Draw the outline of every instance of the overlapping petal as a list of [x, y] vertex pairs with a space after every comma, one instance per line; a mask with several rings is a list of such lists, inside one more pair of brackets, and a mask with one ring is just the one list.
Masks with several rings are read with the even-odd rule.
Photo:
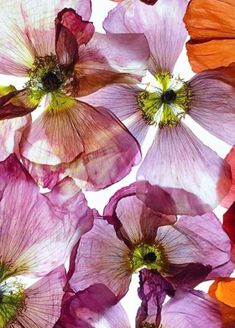
[[229, 191], [229, 192], [223, 200], [221, 204], [223, 206], [227, 208], [229, 208], [233, 203], [235, 199], [235, 147], [233, 147], [228, 154], [225, 159], [226, 161], [230, 166], [232, 174], [232, 185]]
[[187, 5], [187, 1], [181, 0], [158, 0], [156, 4], [150, 6], [138, 0], [132, 1], [122, 1], [112, 10], [110, 12], [104, 23], [104, 27], [107, 31], [115, 33], [144, 33], [149, 43], [151, 53], [150, 70], [152, 74], [156, 74], [158, 72], [172, 72], [177, 59], [183, 47], [187, 34], [184, 25], [182, 21], [185, 11]]
[[[183, 190], [195, 195], [195, 203], [188, 204], [189, 199], [184, 197], [185, 204], [182, 206], [184, 210], [187, 209], [190, 213], [195, 214], [195, 208], [199, 208], [198, 204], [202, 204], [205, 212], [215, 208], [228, 192], [231, 185], [231, 177], [230, 169], [226, 162], [221, 159], [216, 153], [206, 146], [182, 123], [173, 128], [169, 128], [159, 129], [156, 134], [155, 139], [146, 156], [138, 172], [138, 180], [148, 180], [152, 185], [158, 185], [170, 192], [170, 187], [172, 190], [171, 195], [175, 202], [180, 201], [180, 196]], [[188, 214], [186, 212], [177, 214]]]

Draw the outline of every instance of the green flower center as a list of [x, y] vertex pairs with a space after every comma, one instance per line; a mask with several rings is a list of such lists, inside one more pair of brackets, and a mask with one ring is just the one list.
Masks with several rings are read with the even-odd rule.
[[165, 258], [163, 250], [160, 246], [156, 246], [155, 244], [149, 245], [151, 244], [140, 243], [142, 244], [137, 245], [134, 249], [131, 256], [131, 265], [133, 272], [139, 271], [140, 269], [145, 268], [161, 271], [162, 267], [163, 267], [165, 262]]
[[154, 92], [145, 90], [145, 91], [139, 93], [138, 98], [138, 105], [140, 110], [142, 111], [143, 117], [147, 123], [146, 124], [159, 126], [159, 128], [170, 127], [176, 126], [186, 114], [189, 109], [191, 98], [191, 91], [187, 83], [179, 79], [175, 79], [168, 73], [159, 73], [155, 78], [156, 85], [154, 88]]
[[15, 277], [9, 277], [9, 272], [6, 266], [0, 265], [0, 303], [0, 328], [6, 327], [11, 322], [13, 322], [16, 317], [24, 308], [25, 304], [24, 299], [25, 301], [24, 294], [24, 286], [19, 280], [19, 278]]

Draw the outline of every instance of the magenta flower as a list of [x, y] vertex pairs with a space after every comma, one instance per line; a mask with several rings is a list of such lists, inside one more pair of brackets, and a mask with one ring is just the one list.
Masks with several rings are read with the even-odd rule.
[[[202, 214], [215, 208], [227, 193], [231, 184], [230, 167], [213, 151], [202, 142], [190, 129], [187, 125], [187, 120], [189, 116], [212, 134], [231, 145], [235, 144], [235, 114], [234, 109], [235, 95], [234, 88], [227, 83], [214, 71], [196, 75], [191, 80], [187, 82], [178, 77], [173, 76], [173, 69], [186, 40], [187, 34], [183, 22], [183, 18], [188, 0], [158, 0], [152, 7], [138, 0], [129, 1], [125, 0], [119, 3], [109, 14], [104, 23], [105, 29], [110, 32], [120, 33], [143, 32], [147, 38], [151, 53], [149, 64], [149, 70], [152, 75], [149, 83], [144, 85], [144, 89], [137, 86], [128, 86], [124, 84], [108, 86], [92, 95], [83, 99], [91, 103], [109, 108], [123, 121], [131, 132], [142, 145], [147, 134], [151, 131], [154, 135], [152, 143], [137, 173], [137, 180], [147, 180], [153, 185], [159, 185], [170, 192], [176, 203], [182, 203], [182, 211], [177, 214]], [[202, 212], [195, 211], [195, 204], [189, 202], [182, 189], [194, 195], [197, 205], [200, 201], [204, 207]]]
[[[103, 218], [96, 218], [92, 229], [82, 236], [73, 265], [73, 271], [70, 281], [71, 288], [76, 292], [83, 290], [94, 284], [104, 284], [120, 299], [127, 293], [132, 274], [141, 271], [143, 286], [144, 282], [145, 268], [148, 275], [147, 284], [153, 283], [153, 291], [158, 294], [155, 298], [155, 314], [154, 320], [158, 323], [162, 303], [166, 295], [171, 295], [176, 288], [185, 288], [190, 289], [206, 279], [212, 279], [219, 276], [231, 274], [235, 266], [231, 261], [231, 246], [230, 241], [221, 224], [212, 212], [202, 216], [188, 217], [181, 217], [176, 223], [176, 217], [154, 210], [143, 201], [136, 197], [136, 191], [141, 183], [136, 183], [120, 190], [113, 196], [105, 209]], [[149, 305], [152, 301], [151, 297], [147, 298], [149, 286], [142, 292], [143, 308]], [[158, 199], [157, 195], [154, 203], [160, 203], [162, 207], [169, 208], [166, 197], [164, 201], [160, 190]], [[139, 316], [144, 317], [143, 311]], [[157, 289], [154, 282], [157, 282]], [[145, 313], [146, 317], [150, 314]], [[158, 305], [158, 313], [156, 307]]]
[[[65, 271], [62, 265], [69, 256], [82, 234], [88, 231], [93, 223], [93, 211], [88, 208], [83, 195], [80, 190], [70, 178], [63, 179], [50, 193], [40, 195], [38, 187], [13, 154], [8, 159], [0, 163], [0, 192], [1, 196], [0, 203], [0, 255], [1, 259], [0, 268], [1, 275], [0, 284], [1, 301], [0, 310], [0, 319], [1, 327], [11, 326], [37, 328], [52, 327], [59, 317], [63, 291], [66, 281]], [[35, 284], [26, 289], [22, 276], [31, 277], [44, 277]]]
[[[0, 117], [3, 121], [2, 139], [8, 138], [8, 130], [10, 130], [10, 137], [17, 145], [20, 139], [19, 151], [37, 181], [45, 185], [54, 183], [62, 174], [72, 176], [81, 180], [91, 188], [98, 189], [108, 186], [125, 176], [140, 159], [139, 147], [137, 143], [127, 130], [108, 110], [99, 107], [95, 108], [74, 98], [89, 94], [110, 83], [123, 82], [127, 83], [138, 78], [144, 73], [149, 55], [148, 45], [143, 35], [122, 35], [111, 34], [105, 35], [94, 32], [93, 24], [87, 21], [91, 15], [90, 0], [57, 0], [48, 6], [47, 0], [41, 1], [11, 1], [10, 5], [5, 6], [2, 16], [3, 36], [0, 42], [0, 73], [27, 77], [28, 81], [21, 90], [17, 90], [12, 86], [0, 88]], [[18, 118], [28, 114], [41, 105], [44, 110], [35, 121], [27, 124], [23, 132], [21, 127], [27, 123], [26, 118]], [[5, 140], [0, 154], [3, 159], [8, 153], [16, 149], [15, 144], [7, 148]], [[79, 15], [72, 9], [59, 10], [65, 7], [73, 7], [78, 11]], [[16, 124], [10, 119], [17, 118]], [[56, 179], [51, 177], [52, 173], [56, 175]], [[45, 97], [45, 104], [41, 103]]]
[[105, 285], [99, 284], [91, 286], [85, 290], [77, 293], [69, 292], [65, 293], [62, 303], [61, 315], [59, 321], [56, 323], [55, 328], [91, 328], [99, 326], [105, 328], [130, 328], [127, 315], [121, 305], [117, 304], [117, 300], [115, 296]]

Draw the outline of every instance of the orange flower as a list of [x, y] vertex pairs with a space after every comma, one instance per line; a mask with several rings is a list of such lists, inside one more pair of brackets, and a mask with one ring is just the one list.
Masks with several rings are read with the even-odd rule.
[[199, 72], [209, 69], [214, 69], [219, 67], [228, 66], [234, 62], [235, 62], [235, 0], [191, 0], [188, 7], [184, 20], [191, 38], [187, 44], [188, 56], [194, 71]]

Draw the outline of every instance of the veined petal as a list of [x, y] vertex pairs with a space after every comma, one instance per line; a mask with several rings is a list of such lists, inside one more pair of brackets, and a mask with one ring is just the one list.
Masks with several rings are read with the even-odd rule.
[[[146, 206], [145, 202], [142, 201], [137, 198], [136, 191], [141, 188], [141, 183], [132, 183], [129, 187], [125, 187], [116, 192], [107, 205], [104, 210], [104, 216], [112, 217], [114, 226], [118, 233], [119, 238], [123, 238], [126, 243], [135, 244], [148, 240], [149, 242], [154, 241], [159, 226], [175, 224], [176, 218], [174, 215], [165, 215], [157, 211], [152, 210], [151, 207]], [[160, 190], [158, 195], [156, 195], [155, 202], [158, 203], [162, 203], [163, 199]]]
[[147, 68], [147, 64], [149, 57], [149, 48], [145, 37], [141, 34], [107, 34], [95, 33], [94, 35], [88, 44], [79, 48], [79, 59], [75, 67], [75, 72], [74, 79], [68, 87], [68, 92], [77, 97], [88, 95], [105, 86], [112, 83], [133, 83], [133, 79], [139, 78], [144, 75]]
[[0, 220], [0, 243], [2, 264], [8, 273], [12, 274], [23, 274], [44, 275], [59, 265], [63, 263], [82, 234], [91, 228], [93, 219], [93, 213], [87, 206], [86, 202], [82, 193], [72, 180], [68, 178], [55, 187], [51, 193], [44, 195], [40, 194], [38, 187], [23, 167], [17, 160], [15, 156], [11, 155], [6, 161], [2, 162], [0, 168], [1, 183]]
[[188, 2], [184, 0], [158, 0], [156, 4], [150, 6], [140, 1], [123, 1], [112, 10], [110, 12], [104, 23], [104, 27], [108, 32], [119, 33], [144, 33], [148, 41], [151, 53], [150, 70], [152, 74], [156, 74], [158, 72], [172, 72], [177, 59], [182, 50], [187, 34], [182, 20], [187, 6]]
[[51, 272], [29, 288], [25, 290], [25, 306], [22, 312], [16, 317], [12, 327], [37, 328], [53, 328], [60, 315], [62, 298], [64, 293], [63, 289], [66, 282], [65, 268], [62, 266]]
[[115, 294], [118, 299], [120, 299], [127, 293], [131, 277], [131, 269], [129, 261], [129, 248], [120, 240], [118, 238], [112, 225], [108, 224], [106, 220], [100, 219], [96, 219], [93, 228], [81, 238], [75, 261], [75, 270], [70, 280], [70, 285], [75, 292], [85, 289], [94, 284], [104, 284]]
[[[191, 211], [187, 212], [195, 214], [199, 208], [198, 204], [202, 203], [204, 211], [197, 213], [202, 214], [216, 207], [227, 193], [231, 185], [231, 175], [229, 167], [226, 162], [221, 159], [216, 153], [206, 146], [181, 122], [176, 127], [159, 129], [156, 135], [155, 139], [146, 156], [138, 172], [138, 180], [148, 180], [151, 185], [158, 185], [169, 192], [175, 203], [181, 202], [184, 207]], [[189, 203], [189, 199], [179, 199], [183, 189], [190, 193], [195, 195], [196, 202]], [[177, 214], [188, 213], [185, 211]]]
[[235, 100], [235, 88], [219, 80], [214, 79], [211, 73], [208, 78], [207, 73], [202, 73], [197, 75], [189, 82], [192, 92], [192, 97], [189, 114], [193, 119], [214, 135], [224, 141], [232, 145], [235, 144], [235, 134], [234, 130], [235, 120], [235, 110], [234, 106]]
[[163, 306], [162, 313], [162, 324], [164, 328], [171, 328], [175, 327], [186, 328], [200, 328], [204, 327], [217, 328], [221, 328], [221, 317], [218, 304], [210, 297], [206, 294], [202, 292], [196, 291], [188, 291], [179, 289], [176, 292], [175, 296]]

